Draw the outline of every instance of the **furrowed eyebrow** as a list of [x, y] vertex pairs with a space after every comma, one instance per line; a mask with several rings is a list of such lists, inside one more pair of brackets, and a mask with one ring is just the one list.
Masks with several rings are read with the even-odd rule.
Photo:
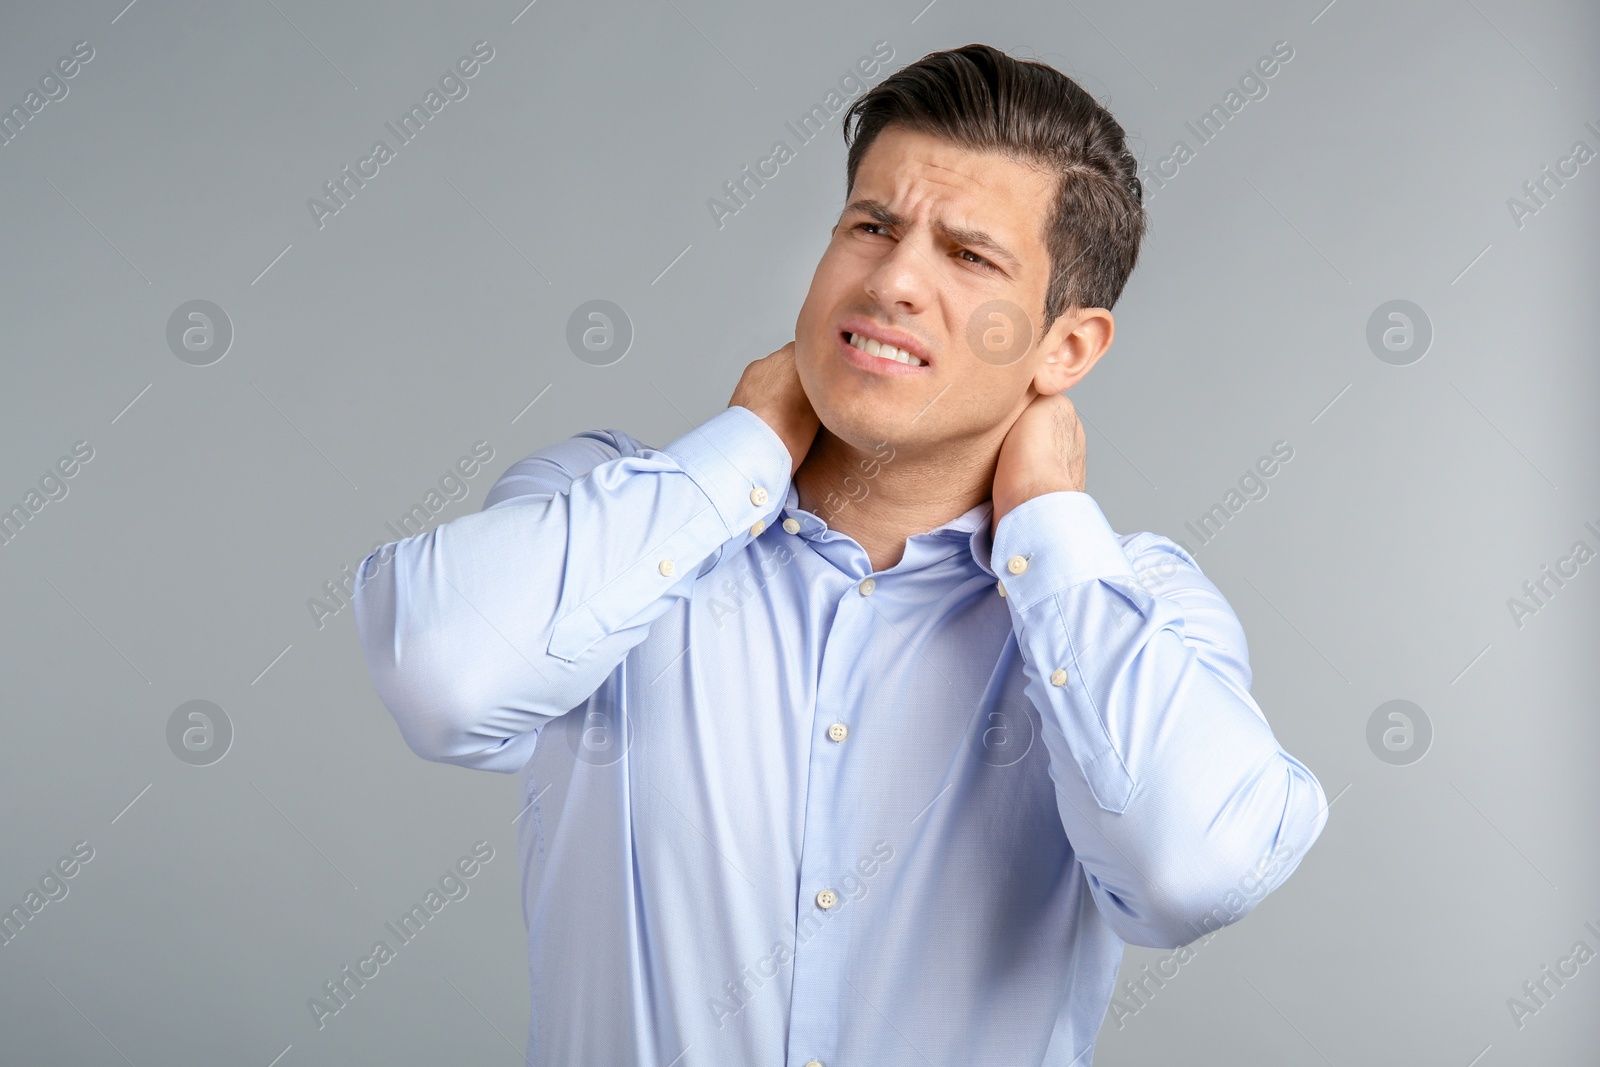
[[866, 215], [875, 221], [885, 225], [894, 226], [903, 225], [904, 221], [903, 217], [894, 212], [886, 205], [880, 201], [868, 199], [862, 199], [851, 202], [844, 210], [844, 215], [854, 212]]
[[[935, 232], [950, 242], [984, 252], [1014, 271], [1020, 269], [1020, 262], [1012, 252], [988, 234], [979, 230], [947, 226], [936, 222], [934, 226]], [[903, 227], [906, 220], [879, 200], [862, 199], [851, 202], [845, 209], [845, 215], [853, 212], [860, 213], [883, 225], [894, 227]]]
[[1020, 264], [1016, 257], [1004, 246], [983, 231], [948, 227], [936, 222], [935, 228], [940, 234], [953, 243], [985, 252], [1014, 271], [1020, 268]]

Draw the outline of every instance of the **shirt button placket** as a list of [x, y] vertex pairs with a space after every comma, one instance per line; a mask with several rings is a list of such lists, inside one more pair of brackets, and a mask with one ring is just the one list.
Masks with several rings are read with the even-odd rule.
[[877, 591], [878, 581], [869, 575], [844, 588], [824, 641], [817, 690], [807, 783], [799, 887], [801, 892], [793, 972], [788, 1063], [821, 1064], [837, 1053], [838, 1021], [836, 1008], [843, 983], [849, 926], [853, 921], [853, 904], [840, 892], [838, 879], [855, 865], [859, 857], [841, 853], [860, 837], [850, 822], [854, 809], [843, 797], [849, 790], [845, 760], [856, 743], [852, 718], [863, 666], [861, 658], [870, 641], [879, 607], [866, 601]]

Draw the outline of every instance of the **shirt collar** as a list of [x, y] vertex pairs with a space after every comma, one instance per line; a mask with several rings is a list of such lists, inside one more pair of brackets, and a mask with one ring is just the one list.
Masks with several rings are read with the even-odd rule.
[[[999, 578], [990, 565], [993, 547], [990, 519], [992, 512], [992, 500], [985, 500], [962, 514], [931, 530], [910, 536], [907, 541], [947, 541], [963, 544], [977, 568], [992, 578]], [[797, 486], [791, 481], [786, 497], [783, 518], [794, 520], [800, 525], [794, 534], [810, 541], [820, 541], [845, 536], [831, 529], [822, 518], [799, 507]]]

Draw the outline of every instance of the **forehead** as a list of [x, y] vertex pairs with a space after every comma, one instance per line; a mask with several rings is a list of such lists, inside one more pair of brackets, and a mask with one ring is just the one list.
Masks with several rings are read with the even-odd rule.
[[1042, 227], [1055, 192], [1055, 178], [1042, 167], [992, 151], [975, 151], [930, 134], [889, 126], [868, 147], [857, 171], [849, 199], [876, 199], [917, 222], [938, 220], [953, 226], [982, 228], [997, 235], [1000, 230], [1019, 245], [1042, 247]]

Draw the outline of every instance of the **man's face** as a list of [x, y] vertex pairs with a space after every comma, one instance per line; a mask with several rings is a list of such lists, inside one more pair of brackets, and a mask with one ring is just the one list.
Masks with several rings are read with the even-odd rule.
[[[917, 448], [1001, 436], [1034, 395], [1031, 385], [1059, 393], [1088, 371], [1062, 372], [1075, 343], [1068, 338], [1077, 320], [1073, 313], [1063, 314], [1043, 338], [1039, 333], [1050, 264], [1043, 233], [1056, 188], [1049, 172], [996, 154], [970, 151], [930, 135], [890, 126], [871, 144], [858, 169], [848, 202], [817, 268], [796, 325], [796, 368], [804, 388], [824, 427], [842, 440], [867, 451], [883, 440]], [[896, 346], [923, 361], [919, 367], [859, 351], [850, 335]], [[1109, 313], [1102, 311], [1101, 340], [1088, 365], [1109, 342]]]

